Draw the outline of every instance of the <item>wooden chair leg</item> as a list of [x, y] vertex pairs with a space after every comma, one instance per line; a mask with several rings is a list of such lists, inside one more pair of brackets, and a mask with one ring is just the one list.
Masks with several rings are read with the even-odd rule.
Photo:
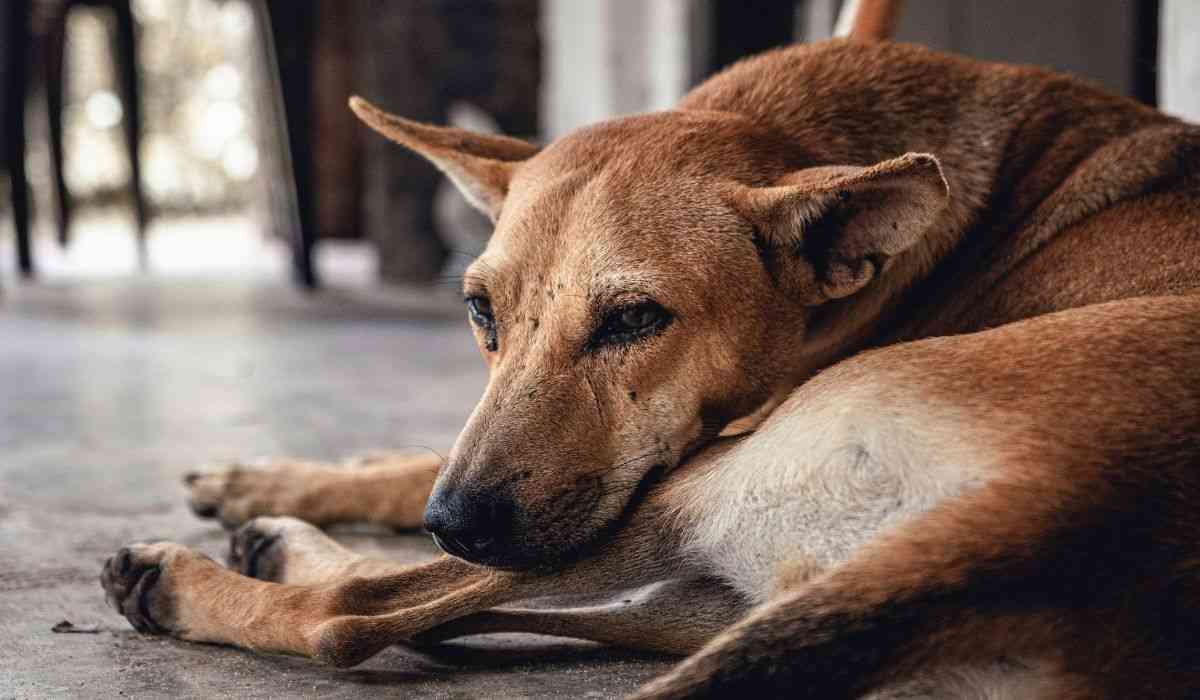
[[131, 172], [130, 179], [136, 218], [137, 236], [140, 263], [144, 269], [147, 263], [147, 240], [148, 209], [142, 185], [140, 156], [141, 114], [141, 105], [138, 73], [136, 28], [129, 0], [116, 0], [113, 4], [116, 20], [116, 39], [120, 89], [125, 109], [124, 127]]
[[298, 215], [298, 230], [292, 232], [293, 269], [296, 280], [307, 289], [317, 288], [319, 281], [313, 259], [317, 239], [316, 200], [312, 141], [314, 112], [313, 77], [313, 52], [315, 41], [315, 8], [313, 3], [290, 0], [266, 0], [265, 9], [274, 48], [277, 76], [287, 134], [287, 157], [295, 187], [295, 205]]
[[67, 7], [64, 7], [62, 14], [55, 18], [44, 43], [43, 75], [47, 106], [52, 173], [55, 183], [59, 244], [65, 247], [70, 242], [71, 202], [65, 178], [65, 169], [63, 116], [64, 98], [68, 88], [66, 82], [68, 77], [64, 69]]
[[10, 170], [11, 196], [16, 236], [18, 265], [22, 277], [33, 278], [35, 271], [32, 242], [29, 189], [25, 171], [25, 154], [26, 136], [24, 108], [29, 86], [29, 48], [31, 3], [27, 0], [9, 0], [3, 7], [8, 11], [6, 36], [3, 48], [7, 65], [5, 73], [5, 89], [6, 101], [12, 100], [4, 109], [3, 138], [4, 158]]

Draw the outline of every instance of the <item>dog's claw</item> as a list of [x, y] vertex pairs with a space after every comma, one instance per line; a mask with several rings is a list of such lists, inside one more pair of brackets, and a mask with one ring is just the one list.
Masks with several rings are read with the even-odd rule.
[[131, 554], [128, 548], [122, 548], [119, 552], [116, 558], [116, 572], [118, 576], [123, 576], [128, 573], [131, 566]]
[[198, 503], [194, 501], [189, 500], [188, 505], [192, 512], [199, 518], [207, 519], [215, 517], [218, 513], [218, 509], [215, 505]]

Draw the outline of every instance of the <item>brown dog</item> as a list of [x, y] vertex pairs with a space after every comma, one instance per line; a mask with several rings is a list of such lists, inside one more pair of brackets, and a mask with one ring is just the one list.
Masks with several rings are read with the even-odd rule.
[[[752, 687], [815, 697], [1189, 697], [1200, 689], [1200, 139], [1200, 130], [1065, 76], [1033, 68], [981, 63], [905, 45], [836, 41], [776, 51], [738, 64], [692, 91], [675, 111], [624, 118], [585, 128], [547, 147], [408, 122], [355, 99], [351, 106], [373, 128], [433, 160], [497, 225], [489, 247], [468, 273], [463, 292], [492, 381], [446, 462], [385, 457], [351, 471], [313, 464], [221, 471], [188, 479], [197, 511], [246, 525], [234, 536], [234, 572], [178, 544], [128, 546], [106, 564], [103, 579], [111, 602], [139, 629], [353, 665], [389, 644], [500, 630], [540, 631], [692, 656], [640, 696], [691, 697]], [[273, 514], [427, 527], [450, 555], [424, 566], [401, 567], [352, 555], [310, 525]], [[590, 595], [640, 586], [639, 594], [577, 608], [496, 608], [543, 595]]]

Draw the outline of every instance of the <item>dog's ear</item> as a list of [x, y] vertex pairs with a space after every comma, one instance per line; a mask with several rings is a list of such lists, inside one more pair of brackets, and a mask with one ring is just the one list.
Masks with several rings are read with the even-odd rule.
[[933, 155], [911, 153], [867, 167], [849, 166], [814, 167], [789, 174], [773, 187], [737, 187], [731, 200], [734, 207], [756, 227], [757, 244], [770, 251], [784, 251], [805, 257], [813, 266], [823, 299], [839, 299], [853, 294], [870, 282], [889, 257], [899, 254], [919, 241], [948, 202], [948, 186], [937, 160]]
[[461, 129], [423, 124], [387, 113], [362, 98], [350, 97], [349, 106], [359, 118], [377, 132], [425, 157], [450, 178], [473, 205], [495, 221], [498, 216], [514, 172], [519, 164], [537, 153], [539, 147], [521, 140], [499, 135], [481, 134]]

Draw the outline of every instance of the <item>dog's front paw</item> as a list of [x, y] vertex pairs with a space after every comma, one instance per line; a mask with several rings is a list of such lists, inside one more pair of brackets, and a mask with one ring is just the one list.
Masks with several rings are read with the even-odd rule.
[[304, 521], [290, 517], [256, 517], [231, 535], [228, 563], [231, 568], [247, 576], [266, 581], [303, 585], [323, 583], [340, 575], [360, 557], [348, 551], [318, 528]]
[[284, 528], [274, 528], [272, 522], [283, 518], [259, 517], [248, 522], [231, 534], [226, 562], [230, 568], [246, 576], [267, 581], [282, 581], [285, 562], [283, 539], [285, 535]]
[[193, 512], [201, 518], [216, 518], [226, 528], [231, 530], [258, 516], [265, 515], [293, 515], [298, 517], [313, 518], [311, 505], [306, 497], [308, 490], [319, 482], [324, 470], [312, 464], [285, 460], [250, 464], [235, 463], [212, 469], [188, 473], [183, 479], [188, 492], [188, 503]]
[[126, 618], [137, 631], [147, 634], [165, 634], [178, 635], [182, 631], [172, 587], [175, 578], [173, 570], [182, 557], [202, 557], [181, 545], [169, 543], [135, 544], [124, 547], [105, 562], [100, 578], [109, 605]]

